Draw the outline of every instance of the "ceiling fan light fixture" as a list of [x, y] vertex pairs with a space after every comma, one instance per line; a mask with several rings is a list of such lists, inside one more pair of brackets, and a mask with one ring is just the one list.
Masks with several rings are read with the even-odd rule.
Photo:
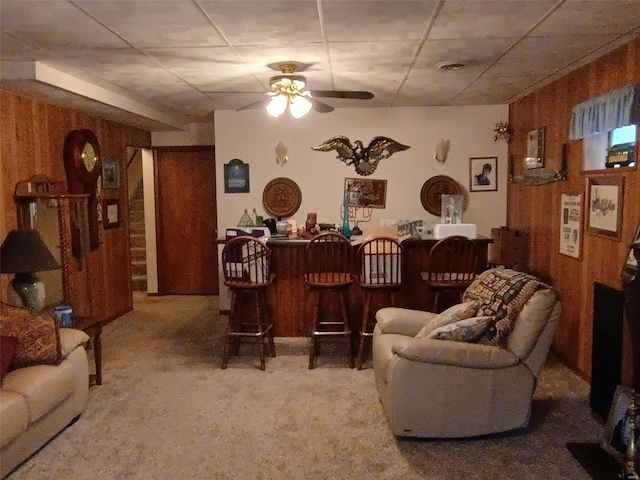
[[271, 97], [270, 101], [266, 107], [268, 114], [275, 118], [279, 117], [286, 109], [288, 104], [288, 100], [286, 96], [278, 94]]
[[303, 96], [298, 96], [291, 99], [289, 108], [292, 116], [297, 119], [302, 117], [306, 115], [310, 111], [312, 107], [312, 103], [308, 99]]
[[283, 74], [281, 75], [277, 75], [270, 78], [269, 83], [270, 87], [275, 90], [282, 91], [293, 92], [304, 89], [306, 85], [306, 79], [303, 75], [295, 74]]

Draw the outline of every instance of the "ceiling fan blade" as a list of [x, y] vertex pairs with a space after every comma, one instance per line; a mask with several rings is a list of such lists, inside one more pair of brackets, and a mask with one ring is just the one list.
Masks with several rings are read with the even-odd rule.
[[360, 99], [365, 100], [374, 98], [374, 94], [370, 92], [364, 91], [347, 91], [325, 90], [309, 90], [313, 97], [323, 98], [332, 98], [355, 99]]
[[310, 98], [311, 104], [312, 102], [312, 107], [316, 112], [321, 113], [328, 113], [334, 111], [334, 108], [329, 105], [322, 102], [313, 98]]
[[240, 108], [235, 111], [242, 111], [252, 109], [256, 109], [264, 107], [269, 103], [270, 99], [271, 98], [267, 98], [250, 104]]

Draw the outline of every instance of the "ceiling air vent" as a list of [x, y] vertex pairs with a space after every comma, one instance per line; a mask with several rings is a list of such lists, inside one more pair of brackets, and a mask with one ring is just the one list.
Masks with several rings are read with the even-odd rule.
[[462, 63], [450, 61], [444, 61], [436, 64], [436, 67], [441, 70], [444, 71], [460, 70], [464, 68], [466, 66]]

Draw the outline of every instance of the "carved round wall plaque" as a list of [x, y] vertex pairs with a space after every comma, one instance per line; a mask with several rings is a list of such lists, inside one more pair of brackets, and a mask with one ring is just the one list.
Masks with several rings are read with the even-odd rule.
[[420, 197], [423, 207], [430, 213], [436, 216], [440, 216], [441, 212], [441, 195], [463, 195], [463, 190], [459, 183], [450, 177], [442, 175], [438, 175], [431, 178], [425, 182], [421, 190]]
[[277, 218], [288, 217], [294, 214], [300, 206], [302, 197], [300, 189], [296, 183], [292, 180], [284, 177], [280, 177], [272, 180], [266, 185], [263, 194], [263, 203], [266, 211]]

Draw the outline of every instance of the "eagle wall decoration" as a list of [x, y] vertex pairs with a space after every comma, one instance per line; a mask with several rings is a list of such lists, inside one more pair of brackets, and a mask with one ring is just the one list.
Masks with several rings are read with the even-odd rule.
[[336, 150], [338, 154], [337, 158], [348, 165], [353, 165], [356, 171], [359, 175], [366, 176], [371, 175], [376, 169], [380, 161], [389, 157], [396, 152], [406, 150], [411, 147], [402, 144], [390, 138], [382, 136], [377, 136], [372, 139], [366, 149], [360, 140], [355, 141], [355, 148], [346, 136], [336, 136], [331, 138], [319, 145], [311, 148], [317, 151], [327, 151]]

